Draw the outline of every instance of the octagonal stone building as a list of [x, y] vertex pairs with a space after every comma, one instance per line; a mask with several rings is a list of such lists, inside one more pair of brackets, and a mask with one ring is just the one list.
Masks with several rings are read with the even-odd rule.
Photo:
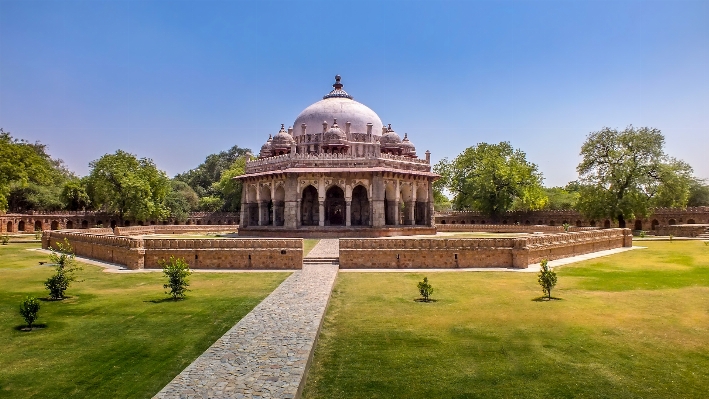
[[430, 152], [426, 151], [425, 159], [418, 158], [415, 147], [405, 133], [403, 138], [392, 129], [391, 125], [384, 125], [378, 115], [368, 107], [356, 101], [345, 91], [338, 74], [333, 90], [320, 100], [304, 109], [287, 130], [283, 124], [275, 135], [271, 135], [262, 147], [257, 160], [247, 161], [244, 175], [235, 178], [243, 182], [240, 227], [240, 235], [248, 236], [305, 237], [371, 237], [436, 233], [433, 223], [433, 199], [432, 182], [439, 176], [431, 171]]

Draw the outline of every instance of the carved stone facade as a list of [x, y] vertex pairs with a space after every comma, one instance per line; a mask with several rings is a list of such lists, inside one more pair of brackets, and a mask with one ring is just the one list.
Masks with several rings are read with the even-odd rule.
[[[291, 127], [286, 131], [283, 125], [278, 133], [262, 146], [258, 159], [246, 163], [245, 174], [238, 177], [243, 183], [240, 235], [282, 235], [307, 236], [311, 233], [336, 236], [349, 235], [373, 236], [411, 234], [429, 233], [433, 232], [433, 201], [432, 182], [439, 176], [431, 172], [430, 153], [426, 151], [426, 159], [419, 159], [407, 134], [403, 141], [389, 125], [384, 127], [376, 114], [365, 106], [354, 101], [343, 89], [338, 75], [333, 91], [318, 102], [306, 108], [296, 120], [297, 132]], [[310, 125], [320, 119], [321, 131], [312, 132]], [[344, 131], [339, 127], [337, 119], [344, 123]]]

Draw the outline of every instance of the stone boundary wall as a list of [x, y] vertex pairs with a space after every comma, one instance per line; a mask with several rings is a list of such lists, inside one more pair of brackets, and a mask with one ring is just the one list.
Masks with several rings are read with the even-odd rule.
[[261, 226], [241, 228], [239, 231], [239, 236], [246, 237], [270, 237], [285, 238], [289, 237], [310, 238], [375, 237], [387, 237], [417, 235], [436, 235], [436, 227], [418, 226], [403, 226], [369, 227], [350, 227], [346, 228], [338, 227], [303, 227], [296, 229], [285, 229], [277, 227], [271, 227]]
[[130, 269], [159, 268], [159, 260], [168, 259], [172, 256], [185, 259], [191, 268], [198, 269], [301, 269], [303, 256], [303, 239], [147, 239], [132, 237], [65, 231], [44, 231], [42, 241], [42, 249], [57, 248], [57, 242], [68, 241], [77, 256], [123, 265]]
[[193, 269], [207, 268], [216, 269], [301, 269], [303, 257], [303, 239], [156, 239], [144, 238], [145, 249], [144, 268], [160, 268], [159, 261], [173, 256], [185, 259]]
[[[563, 226], [533, 225], [508, 225], [486, 224], [436, 224], [436, 230], [440, 232], [479, 232], [502, 233], [532, 233], [536, 232], [551, 233], [557, 233], [564, 232]], [[600, 228], [596, 227], [581, 227], [569, 226], [569, 232], [597, 230]]]
[[117, 227], [110, 232], [120, 236], [129, 236], [153, 234], [179, 234], [201, 232], [211, 232], [238, 231], [238, 226], [234, 225], [151, 225], [147, 226], [139, 226]]
[[632, 235], [630, 229], [607, 229], [594, 231], [576, 232], [514, 238], [447, 238], [443, 239], [429, 238], [393, 239], [339, 239], [339, 254], [340, 268], [461, 268], [484, 267], [505, 267], [526, 268], [544, 258], [552, 260], [615, 248], [632, 246]]
[[678, 237], [697, 237], [703, 234], [709, 234], [709, 224], [682, 224], [684, 225], [662, 226], [658, 226], [656, 230], [655, 234], [659, 236], [667, 236], [672, 235]]

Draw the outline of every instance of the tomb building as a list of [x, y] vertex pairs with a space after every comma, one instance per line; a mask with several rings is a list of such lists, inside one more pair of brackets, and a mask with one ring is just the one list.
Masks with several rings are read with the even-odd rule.
[[345, 91], [339, 74], [332, 90], [319, 101], [304, 109], [288, 129], [283, 124], [275, 135], [270, 135], [261, 148], [257, 159], [246, 162], [245, 174], [237, 177], [243, 184], [240, 224], [240, 236], [356, 236], [369, 237], [434, 233], [432, 182], [440, 176], [431, 171], [430, 152], [426, 151], [424, 160], [418, 157], [415, 146], [406, 133], [401, 137], [390, 124], [384, 125], [378, 115], [368, 107], [356, 101]]

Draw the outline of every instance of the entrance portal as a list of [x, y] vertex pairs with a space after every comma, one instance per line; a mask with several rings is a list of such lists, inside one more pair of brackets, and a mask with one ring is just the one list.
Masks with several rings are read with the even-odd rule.
[[345, 203], [343, 190], [339, 186], [334, 186], [326, 191], [325, 212], [326, 217], [325, 221], [326, 225], [335, 226], [341, 226], [345, 224]]

